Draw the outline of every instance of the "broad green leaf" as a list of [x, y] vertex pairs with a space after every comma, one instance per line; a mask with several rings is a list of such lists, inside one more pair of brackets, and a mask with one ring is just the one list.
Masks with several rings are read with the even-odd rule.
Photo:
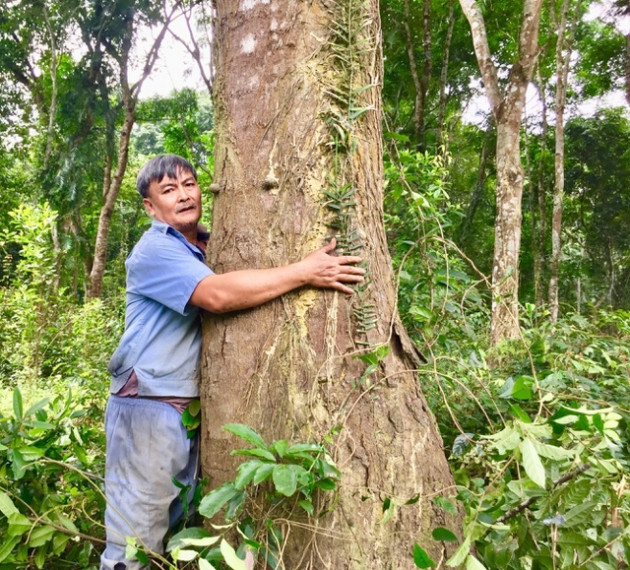
[[466, 570], [487, 570], [485, 566], [478, 560], [472, 555], [469, 555], [466, 559]]
[[498, 433], [486, 436], [486, 439], [492, 441], [494, 446], [501, 455], [505, 455], [507, 452], [511, 452], [518, 447], [521, 441], [521, 434], [511, 426], [508, 425]]
[[291, 468], [293, 466], [281, 464], [283, 465], [276, 465], [273, 471], [272, 479], [276, 489], [276, 491], [286, 496], [291, 496], [297, 491], [297, 475], [295, 470]]
[[277, 440], [272, 443], [269, 449], [273, 452], [277, 454], [282, 459], [286, 454], [289, 448], [288, 442], [285, 440]]
[[9, 525], [7, 531], [7, 536], [11, 537], [14, 536], [20, 536], [29, 530], [32, 526], [32, 525], [28, 518], [20, 513], [18, 512], [12, 514], [8, 517], [8, 521]]
[[20, 541], [20, 536], [14, 536], [12, 537], [3, 537], [0, 546], [0, 563], [4, 561], [11, 553], [13, 549]]
[[434, 540], [439, 541], [447, 541], [454, 542], [459, 541], [457, 537], [453, 532], [446, 528], [442, 527], [436, 527], [432, 532], [432, 536]]
[[254, 459], [241, 464], [238, 468], [238, 473], [236, 478], [234, 482], [234, 487], [240, 490], [244, 488], [245, 486], [251, 482], [262, 462], [260, 460]]
[[521, 442], [519, 446], [522, 456], [522, 462], [527, 474], [532, 481], [541, 487], [545, 488], [546, 479], [545, 470], [543, 465], [532, 441], [528, 437]]
[[229, 500], [239, 492], [231, 481], [213, 490], [205, 496], [203, 497], [199, 506], [199, 511], [201, 515], [208, 518], [212, 518]]
[[28, 462], [36, 460], [40, 458], [45, 455], [45, 450], [34, 446], [25, 446], [21, 447], [17, 450], [21, 455], [23, 460]]
[[256, 485], [270, 478], [276, 465], [275, 463], [262, 463], [259, 467], [253, 479], [253, 484]]
[[[195, 541], [202, 541], [208, 539], [216, 539], [215, 543], [220, 538], [211, 536], [209, 532], [203, 528], [194, 527], [188, 528], [181, 531], [172, 536], [166, 547], [167, 553], [178, 547], [183, 547], [195, 544]], [[201, 545], [205, 547], [205, 544]]]
[[193, 560], [198, 557], [199, 553], [194, 550], [190, 550], [175, 548], [172, 554], [174, 560], [177, 561], [189, 562]]
[[286, 451], [286, 455], [289, 456], [296, 454], [300, 454], [306, 452], [323, 452], [324, 450], [322, 446], [317, 444], [309, 443], [300, 443], [290, 446]]
[[28, 544], [29, 547], [37, 547], [41, 546], [47, 542], [52, 539], [52, 538], [55, 533], [55, 528], [48, 525], [40, 526], [33, 529], [33, 530], [30, 534], [30, 538]]
[[251, 449], [243, 449], [233, 450], [230, 455], [243, 455], [248, 456], [259, 457], [273, 462], [277, 461], [275, 455], [269, 451], [265, 449], [257, 448]]
[[226, 564], [233, 570], [247, 570], [245, 562], [238, 557], [233, 547], [223, 538], [220, 545], [220, 549], [223, 556]]
[[457, 567], [464, 563], [469, 554], [471, 542], [471, 538], [469, 535], [462, 544], [458, 548], [452, 556], [446, 562], [447, 566], [452, 567]]
[[428, 568], [435, 567], [436, 565], [432, 558], [431, 558], [423, 548], [416, 543], [414, 543], [413, 558], [415, 564], [417, 568]]
[[4, 492], [0, 490], [0, 512], [6, 516], [7, 518], [11, 515], [19, 512], [10, 497]]
[[208, 561], [202, 558], [199, 561], [199, 570], [216, 570], [215, 566], [214, 566]]
[[228, 424], [221, 427], [223, 429], [235, 435], [257, 447], [266, 450], [267, 446], [265, 442], [257, 432], [244, 424]]
[[542, 443], [532, 440], [532, 443], [539, 456], [558, 461], [565, 459], [571, 459], [575, 457], [576, 453], [575, 451], [566, 449], [556, 446]]

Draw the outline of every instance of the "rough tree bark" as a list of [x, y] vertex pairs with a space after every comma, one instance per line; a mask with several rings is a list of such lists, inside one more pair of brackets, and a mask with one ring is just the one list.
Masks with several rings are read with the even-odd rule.
[[[443, 524], [458, 532], [459, 521], [449, 520], [429, 499], [452, 490], [453, 483], [438, 432], [414, 372], [418, 358], [398, 318], [393, 274], [383, 227], [380, 86], [382, 79], [379, 12], [376, 0], [240, 2], [233, 0], [216, 1], [214, 98], [216, 114], [215, 180], [210, 264], [217, 273], [244, 267], [267, 267], [295, 261], [322, 244], [334, 224], [345, 250], [360, 251], [370, 272], [370, 283], [353, 297], [305, 288], [255, 309], [225, 316], [208, 314], [204, 321], [204, 347], [202, 361], [202, 465], [212, 488], [234, 478], [237, 461], [228, 452], [240, 444], [220, 427], [236, 421], [256, 428], [267, 440], [320, 441], [336, 426], [343, 426], [331, 448], [342, 475], [337, 505], [323, 517], [277, 523], [288, 537], [283, 560], [285, 569], [412, 569], [416, 565], [408, 554], [417, 540], [439, 561], [446, 554], [443, 545], [430, 540], [431, 528]], [[384, 343], [390, 350], [368, 382], [359, 382], [365, 368], [356, 356]], [[354, 193], [342, 208], [347, 224], [341, 224], [327, 203], [339, 189]], [[401, 504], [419, 495], [418, 503], [397, 508], [392, 519], [380, 525], [385, 499]]]
[[492, 279], [493, 294], [492, 307], [491, 342], [494, 346], [505, 339], [519, 338], [518, 271], [521, 231], [523, 172], [520, 154], [520, 128], [526, 92], [537, 57], [538, 32], [541, 12], [542, 0], [525, 0], [518, 49], [518, 59], [511, 67], [506, 85], [500, 89], [497, 72], [490, 50], [482, 11], [475, 0], [460, 0], [460, 4], [471, 28], [474, 48], [481, 72], [485, 89], [497, 127], [497, 185], [494, 253]]

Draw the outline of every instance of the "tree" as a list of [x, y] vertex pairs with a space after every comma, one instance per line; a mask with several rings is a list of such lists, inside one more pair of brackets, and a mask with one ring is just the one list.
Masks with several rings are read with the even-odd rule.
[[[133, 84], [129, 79], [130, 56], [134, 38], [141, 21], [150, 24], [159, 19], [160, 12], [150, 0], [143, 3], [112, 5], [105, 9], [99, 5], [84, 21], [84, 34], [91, 52], [99, 59], [109, 58], [117, 70], [117, 85], [120, 90], [120, 107], [123, 116], [118, 135], [117, 151], [115, 153], [113, 144], [108, 145], [108, 153], [105, 157], [103, 191], [103, 202], [100, 212], [94, 248], [94, 255], [89, 277], [88, 298], [100, 297], [107, 258], [107, 245], [111, 221], [115, 203], [121, 188], [128, 161], [130, 139], [135, 120], [136, 107], [142, 85], [151, 72], [157, 59], [160, 46], [174, 13], [178, 7], [178, 1], [163, 17], [160, 30], [145, 57], [140, 78]], [[102, 71], [98, 64], [99, 87], [106, 93], [109, 79]], [[108, 134], [113, 138], [111, 127]]]
[[497, 127], [497, 144], [496, 148], [497, 182], [494, 254], [492, 276], [492, 306], [491, 343], [496, 344], [505, 339], [519, 337], [518, 284], [518, 267], [521, 236], [521, 226], [523, 179], [523, 171], [520, 154], [520, 128], [527, 87], [530, 81], [537, 55], [538, 33], [542, 4], [542, 0], [524, 0], [517, 58], [510, 68], [506, 84], [501, 89], [497, 70], [489, 45], [483, 14], [476, 0], [459, 0], [470, 25], [474, 48], [483, 80], [485, 90]]
[[[564, 154], [564, 119], [570, 58], [571, 58], [573, 34], [576, 23], [576, 16], [580, 9], [580, 1], [577, 6], [572, 6], [570, 0], [563, 0], [562, 5], [557, 35], [556, 56], [556, 86], [554, 102], [554, 108], [556, 116], [555, 137], [554, 186], [552, 224], [552, 249], [550, 261], [549, 301], [550, 311], [550, 318], [552, 322], [557, 322], [559, 309], [558, 282], [561, 248], [562, 217], [564, 192]], [[573, 20], [568, 23], [568, 16], [571, 11], [574, 15]]]
[[[376, 1], [341, 0], [324, 4], [280, 0], [271, 4], [218, 1], [216, 6], [214, 103], [216, 136], [214, 202], [210, 264], [217, 272], [278, 265], [296, 260], [319, 245], [333, 231], [343, 252], [361, 252], [371, 279], [351, 299], [331, 292], [300, 290], [261, 307], [229, 316], [209, 315], [204, 322], [202, 401], [203, 468], [213, 487], [235, 477], [235, 461], [228, 454], [238, 443], [220, 428], [223, 424], [241, 422], [256, 428], [267, 439], [320, 441], [334, 433], [332, 453], [342, 473], [338, 502], [324, 517], [317, 517], [332, 505], [322, 505], [315, 517], [291, 522], [287, 512], [276, 517], [287, 543], [283, 545], [285, 568], [414, 568], [410, 553], [416, 540], [439, 560], [445, 554], [443, 545], [429, 538], [434, 526], [448, 526], [458, 533], [459, 521], [450, 519], [430, 498], [449, 493], [453, 484], [440, 438], [414, 372], [420, 358], [398, 319], [395, 284], [383, 228], [380, 87], [383, 75], [380, 48], [378, 7]], [[381, 522], [384, 510], [393, 516], [388, 522]]]

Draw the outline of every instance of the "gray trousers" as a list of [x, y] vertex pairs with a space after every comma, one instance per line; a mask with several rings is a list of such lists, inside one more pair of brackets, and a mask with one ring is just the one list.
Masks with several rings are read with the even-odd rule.
[[198, 435], [190, 440], [182, 423], [180, 413], [170, 405], [160, 401], [142, 398], [123, 398], [111, 395], [107, 404], [105, 426], [107, 442], [105, 484], [106, 503], [105, 520], [107, 545], [101, 556], [101, 570], [139, 570], [145, 568], [139, 561], [125, 559], [126, 537], [135, 537], [139, 546], [144, 546], [145, 550], [160, 554], [164, 552], [163, 540], [169, 529], [182, 517], [183, 509], [179, 497], [180, 490], [173, 484], [172, 477], [184, 485], [191, 485], [188, 501], [192, 499], [199, 472], [199, 454]]

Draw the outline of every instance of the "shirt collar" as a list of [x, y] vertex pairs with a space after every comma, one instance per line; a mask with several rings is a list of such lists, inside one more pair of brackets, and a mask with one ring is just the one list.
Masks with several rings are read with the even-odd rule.
[[197, 257], [202, 260], [205, 260], [205, 256], [199, 247], [190, 243], [183, 234], [171, 226], [161, 221], [154, 219], [151, 226], [152, 230], [169, 235], [171, 235], [186, 245], [191, 252]]

